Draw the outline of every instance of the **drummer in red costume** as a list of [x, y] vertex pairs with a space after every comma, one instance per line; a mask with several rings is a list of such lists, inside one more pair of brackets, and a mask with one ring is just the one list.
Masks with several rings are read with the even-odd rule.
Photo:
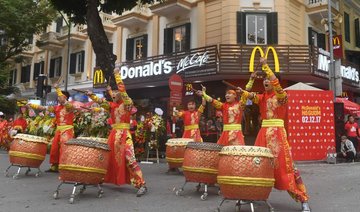
[[50, 112], [55, 113], [56, 121], [57, 128], [56, 129], [55, 135], [52, 142], [50, 153], [50, 160], [51, 168], [45, 172], [58, 172], [59, 159], [61, 156], [62, 149], [65, 142], [73, 138], [74, 136], [74, 128], [73, 124], [74, 114], [74, 108], [72, 104], [68, 102], [69, 94], [67, 91], [61, 91], [57, 84], [54, 84], [55, 89], [58, 96], [58, 101], [59, 105], [55, 106], [49, 106], [47, 107], [33, 104], [29, 104], [30, 107], [37, 110], [47, 110]]
[[[134, 185], [138, 190], [137, 195], [138, 197], [144, 195], [147, 191], [141, 169], [137, 163], [135, 157], [132, 138], [130, 132], [130, 113], [133, 103], [131, 99], [126, 92], [124, 84], [119, 73], [119, 69], [115, 67], [114, 73], [117, 86], [119, 92], [109, 92], [112, 96], [114, 102], [109, 102], [104, 99], [100, 99], [95, 95], [87, 91], [87, 95], [94, 101], [100, 104], [105, 109], [110, 111], [112, 127], [108, 140], [108, 144], [111, 150], [110, 157], [110, 161], [106, 176], [105, 177], [105, 183], [111, 183], [116, 185], [120, 185], [128, 183]], [[94, 108], [95, 111], [100, 108]]]
[[221, 110], [223, 115], [223, 131], [217, 143], [218, 144], [226, 146], [231, 145], [245, 145], [244, 138], [241, 127], [241, 122], [243, 110], [246, 102], [243, 101], [247, 99], [241, 98], [239, 102], [237, 99], [237, 94], [235, 90], [227, 90], [225, 97], [226, 101], [227, 102], [223, 103], [207, 95], [204, 89], [201, 91], [197, 91], [196, 94], [203, 97], [206, 101], [211, 103], [217, 110]]
[[21, 112], [20, 112], [17, 117], [14, 121], [13, 123], [12, 130], [16, 130], [18, 132], [16, 133], [21, 133], [25, 132], [25, 131], [27, 127], [27, 122], [25, 118], [24, 119], [24, 114]]
[[[260, 146], [270, 148], [273, 154], [275, 161], [275, 188], [281, 190], [287, 190], [290, 195], [297, 201], [302, 202], [302, 212], [309, 212], [310, 208], [308, 202], [309, 197], [308, 197], [305, 186], [302, 181], [298, 171], [294, 167], [284, 126], [284, 120], [286, 116], [287, 93], [282, 88], [277, 78], [269, 67], [265, 58], [261, 58], [260, 62], [262, 65], [262, 69], [267, 75], [263, 82], [265, 93], [261, 94], [250, 93], [246, 91], [239, 89], [242, 95], [252, 100], [254, 103], [259, 105], [262, 121], [262, 125], [255, 142], [255, 146]], [[250, 80], [246, 87], [246, 90], [250, 90], [253, 83], [253, 79]]]
[[192, 100], [188, 101], [187, 106], [188, 110], [184, 111], [180, 111], [174, 110], [174, 114], [172, 115], [182, 118], [184, 122], [184, 130], [182, 138], [190, 138], [194, 139], [195, 142], [202, 142], [203, 140], [200, 133], [199, 124], [200, 117], [204, 111], [206, 103], [205, 99], [203, 97], [202, 102], [202, 103], [196, 111], [196, 104], [194, 100]]

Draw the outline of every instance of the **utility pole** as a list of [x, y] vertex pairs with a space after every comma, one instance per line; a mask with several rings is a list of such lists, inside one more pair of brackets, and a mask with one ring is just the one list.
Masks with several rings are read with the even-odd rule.
[[70, 21], [67, 21], [63, 14], [59, 11], [59, 13], [60, 13], [68, 28], [67, 43], [67, 60], [65, 76], [65, 81], [64, 90], [67, 91], [68, 83], [68, 75], [70, 67], [69, 65], [70, 61], [70, 39], [71, 25]]
[[328, 20], [329, 38], [329, 50], [330, 54], [329, 73], [329, 90], [333, 90], [334, 98], [335, 100], [336, 96], [336, 92], [335, 79], [336, 74], [335, 76], [334, 64], [333, 61], [334, 61], [333, 48], [333, 40], [332, 23], [332, 19], [331, 4], [331, 0], [328, 0]]

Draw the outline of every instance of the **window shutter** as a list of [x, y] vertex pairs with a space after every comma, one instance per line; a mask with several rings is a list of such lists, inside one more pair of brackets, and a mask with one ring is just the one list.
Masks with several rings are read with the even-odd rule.
[[40, 74], [45, 74], [44, 69], [45, 64], [43, 60], [42, 62], [40, 62], [41, 67], [40, 65], [41, 68], [40, 71]]
[[50, 61], [50, 65], [49, 78], [53, 78], [54, 77], [55, 65], [55, 59], [51, 59]]
[[27, 65], [29, 66], [26, 66], [26, 73], [25, 71], [26, 77], [26, 82], [30, 82], [30, 77], [31, 69], [31, 65]]
[[237, 43], [240, 44], [246, 44], [246, 14], [243, 12], [237, 12], [236, 16], [237, 20]]
[[359, 47], [360, 49], [360, 31], [359, 18], [357, 18], [357, 20], [356, 18], [354, 22], [355, 26], [354, 28], [355, 30], [355, 37], [356, 41], [355, 43], [356, 47]]
[[74, 53], [73, 52], [70, 56], [70, 74], [75, 74], [76, 70], [75, 71], [76, 67], [76, 54]]
[[165, 28], [164, 31], [164, 54], [170, 54], [173, 50], [173, 28]]
[[133, 60], [134, 58], [134, 39], [132, 38], [128, 38], [126, 41], [126, 60], [129, 61]]
[[143, 43], [142, 54], [143, 58], [146, 58], [147, 57], [148, 43], [148, 35], [146, 34], [144, 35], [143, 36]]
[[59, 67], [60, 65], [59, 70], [59, 74], [58, 72], [57, 76], [61, 76], [62, 70], [62, 57], [59, 57], [60, 62], [59, 63]]
[[185, 46], [184, 50], [187, 51], [191, 49], [191, 23], [186, 23], [185, 26]]
[[317, 36], [317, 44], [318, 48], [321, 48], [325, 50], [326, 48], [326, 41], [325, 34], [321, 33], [318, 33]]
[[313, 41], [312, 40], [312, 27], [308, 27], [308, 45], [314, 45]]
[[80, 52], [81, 56], [81, 68], [80, 72], [84, 72], [85, 68], [84, 67], [85, 51], [84, 50]]
[[277, 12], [267, 13], [267, 44], [278, 44], [278, 23]]
[[113, 53], [114, 49], [113, 51], [113, 43], [109, 43], [110, 48], [112, 53]]
[[61, 31], [61, 30], [63, 23], [63, 19], [64, 18], [60, 17], [56, 20], [56, 32], [60, 33]]
[[16, 84], [17, 82], [17, 69], [13, 70], [14, 73], [13, 74], [13, 81], [12, 79], [13, 84]]
[[35, 63], [34, 66], [34, 71], [33, 80], [37, 80], [35, 79], [39, 76], [40, 70], [40, 63]]
[[27, 67], [22, 67], [21, 70], [21, 78], [20, 82], [22, 83], [26, 82], [26, 78], [25, 80], [26, 76], [25, 74], [26, 68]]
[[350, 42], [350, 26], [349, 13], [348, 15], [345, 11], [344, 13], [345, 31], [345, 40], [348, 42]]

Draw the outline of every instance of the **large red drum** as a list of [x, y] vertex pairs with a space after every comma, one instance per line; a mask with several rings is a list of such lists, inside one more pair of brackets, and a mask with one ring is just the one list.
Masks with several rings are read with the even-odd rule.
[[194, 182], [210, 184], [215, 184], [217, 181], [218, 166], [219, 158], [219, 153], [223, 146], [213, 143], [201, 142], [189, 142], [186, 147], [184, 158], [183, 167], [183, 172], [187, 182]]
[[219, 170], [217, 180], [222, 194], [225, 198], [241, 200], [266, 200], [270, 193], [274, 184], [274, 169], [273, 156], [268, 148], [252, 146], [226, 146], [220, 151]]
[[25, 134], [17, 134], [14, 138], [10, 146], [9, 155], [9, 159], [11, 164], [29, 167], [34, 168], [38, 168], [44, 160], [47, 152], [47, 148], [48, 140], [42, 137]]
[[169, 168], [178, 168], [182, 167], [184, 159], [184, 155], [186, 146], [189, 142], [195, 141], [193, 139], [187, 138], [172, 138], [174, 139], [169, 139], [166, 144], [166, 161], [168, 162]]
[[99, 184], [103, 182], [106, 174], [109, 162], [109, 154], [110, 150], [107, 144], [107, 139], [88, 137], [78, 137], [78, 138], [69, 140], [65, 143], [65, 147], [60, 158], [59, 170], [60, 174], [59, 179], [62, 181], [75, 182], [87, 184]]

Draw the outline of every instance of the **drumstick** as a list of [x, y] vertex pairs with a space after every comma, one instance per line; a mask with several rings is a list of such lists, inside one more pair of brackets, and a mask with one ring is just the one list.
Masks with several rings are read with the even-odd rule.
[[228, 86], [233, 89], [237, 89], [238, 87], [224, 80], [222, 80], [222, 83], [226, 84]]

